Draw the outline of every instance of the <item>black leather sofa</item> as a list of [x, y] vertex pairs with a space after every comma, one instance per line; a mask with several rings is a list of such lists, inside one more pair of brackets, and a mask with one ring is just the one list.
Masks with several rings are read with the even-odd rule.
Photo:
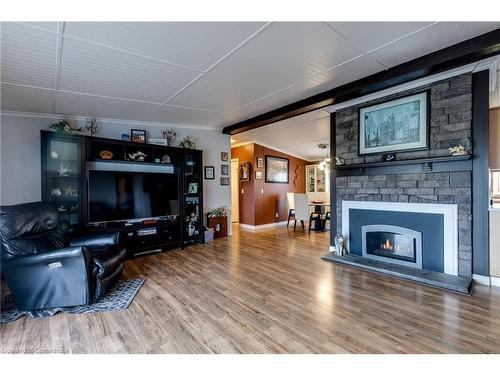
[[33, 310], [47, 308], [72, 306], [89, 304], [101, 298], [121, 277], [126, 251], [119, 246], [119, 234], [115, 233], [89, 236], [70, 240], [68, 236], [69, 225], [65, 221], [60, 222], [57, 210], [47, 203], [41, 202], [0, 207], [1, 268], [2, 274], [9, 286], [18, 308], [24, 310]]

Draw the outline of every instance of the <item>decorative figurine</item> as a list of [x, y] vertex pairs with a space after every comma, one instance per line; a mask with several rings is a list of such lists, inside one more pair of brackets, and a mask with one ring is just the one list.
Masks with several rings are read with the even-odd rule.
[[63, 188], [64, 192], [64, 196], [67, 197], [75, 197], [76, 195], [76, 191], [71, 185], [67, 186], [69, 187]]
[[59, 176], [67, 176], [70, 171], [71, 173], [70, 164], [65, 164], [61, 162], [59, 167], [57, 170]]
[[101, 158], [101, 159], [106, 160], [111, 160], [113, 157], [113, 153], [111, 151], [107, 150], [102, 150], [99, 154]]
[[449, 148], [449, 153], [453, 156], [468, 155], [470, 152], [471, 147], [470, 144], [470, 140], [467, 138], [463, 138], [455, 145]]
[[76, 128], [71, 124], [70, 120], [61, 120], [57, 122], [50, 125], [50, 128], [54, 129], [56, 132], [68, 134], [75, 134], [81, 132], [82, 128]]
[[193, 139], [189, 136], [186, 136], [180, 143], [179, 145], [183, 148], [190, 149], [196, 149], [196, 144]]
[[345, 163], [345, 159], [341, 157], [335, 157], [335, 165], [340, 166], [340, 165], [344, 165]]
[[163, 138], [167, 140], [167, 146], [171, 146], [175, 144], [176, 138], [176, 133], [173, 129], [169, 129], [167, 130], [163, 130], [162, 135], [163, 133]]
[[343, 256], [348, 254], [347, 250], [345, 246], [345, 240], [342, 234], [337, 234], [335, 237], [334, 241], [337, 255]]
[[61, 190], [58, 188], [53, 188], [51, 191], [51, 195], [54, 196], [61, 196], [62, 194]]
[[391, 161], [395, 160], [395, 154], [393, 153], [389, 153], [387, 154], [383, 154], [381, 158], [383, 162], [384, 161]]
[[58, 158], [58, 153], [54, 150], [53, 150], [50, 152], [51, 158], [56, 159]]
[[170, 155], [164, 154], [160, 162], [163, 164], [167, 164], [171, 163], [171, 160], [169, 156]]
[[132, 154], [129, 153], [128, 155], [128, 159], [134, 161], [144, 161], [146, 157], [146, 154], [140, 151], [138, 151]]
[[86, 123], [86, 128], [92, 137], [93, 136], [97, 133], [97, 129], [96, 118], [87, 118]]

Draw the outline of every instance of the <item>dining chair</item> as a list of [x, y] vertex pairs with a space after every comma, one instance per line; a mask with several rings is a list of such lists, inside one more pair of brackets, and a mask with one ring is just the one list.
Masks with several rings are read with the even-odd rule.
[[304, 225], [304, 221], [309, 221], [308, 228], [308, 233], [310, 233], [311, 229], [312, 220], [316, 219], [321, 218], [321, 214], [316, 212], [310, 212], [310, 208], [307, 194], [301, 194], [295, 193], [294, 196], [295, 211], [295, 215], [294, 232], [296, 228], [297, 220], [300, 220], [303, 230], [305, 229]]
[[287, 195], [288, 214], [287, 227], [288, 229], [290, 220], [292, 217], [295, 218], [295, 212], [294, 197], [294, 193], [292, 192], [288, 192]]

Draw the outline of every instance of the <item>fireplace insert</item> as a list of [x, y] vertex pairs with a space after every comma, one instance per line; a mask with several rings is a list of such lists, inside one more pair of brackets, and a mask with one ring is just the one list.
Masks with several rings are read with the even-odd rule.
[[362, 227], [362, 252], [363, 256], [379, 260], [418, 268], [422, 268], [422, 234], [411, 229], [392, 225], [366, 225]]

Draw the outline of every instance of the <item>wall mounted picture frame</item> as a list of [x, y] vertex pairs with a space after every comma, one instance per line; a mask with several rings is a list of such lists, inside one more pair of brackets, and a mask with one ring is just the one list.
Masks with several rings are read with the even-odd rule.
[[289, 159], [285, 158], [266, 155], [265, 158], [265, 183], [278, 183], [289, 184]]
[[220, 183], [222, 186], [226, 186], [230, 185], [230, 181], [229, 177], [220, 177]]
[[250, 176], [251, 166], [250, 162], [246, 161], [242, 162], [241, 161], [239, 168], [240, 177], [240, 181], [248, 181], [250, 180]]
[[215, 178], [215, 167], [213, 166], [205, 166], [204, 169], [204, 178], [208, 180], [214, 180]]
[[257, 160], [257, 168], [264, 168], [264, 158], [260, 157], [258, 157]]
[[131, 142], [136, 143], [142, 143], [140, 144], [146, 143], [146, 130], [136, 129], [131, 129], [131, 137], [130, 135]]
[[221, 152], [221, 161], [227, 162], [229, 160], [229, 156], [228, 152]]
[[221, 167], [221, 175], [224, 176], [228, 176], [229, 174], [229, 165], [227, 164], [222, 164]]
[[255, 179], [258, 180], [262, 180], [263, 178], [263, 171], [256, 171], [255, 174]]
[[429, 144], [429, 96], [427, 91], [406, 96], [370, 106], [364, 107], [359, 109], [359, 124], [358, 155], [364, 155], [421, 150], [427, 149]]

